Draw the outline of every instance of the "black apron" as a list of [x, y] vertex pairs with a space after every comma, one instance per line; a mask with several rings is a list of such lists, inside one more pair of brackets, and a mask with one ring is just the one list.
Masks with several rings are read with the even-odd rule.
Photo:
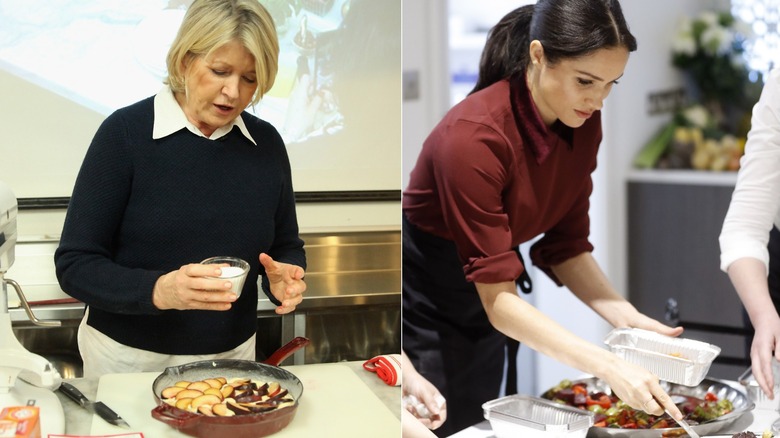
[[[505, 347], [509, 338], [496, 330], [489, 322], [474, 284], [466, 281], [454, 242], [421, 231], [403, 218], [403, 348], [419, 373], [437, 387], [447, 401], [447, 419], [441, 427], [433, 432], [438, 436], [448, 436], [484, 420], [481, 404], [498, 397], [504, 372]], [[507, 394], [515, 391], [513, 378], [508, 386]], [[508, 363], [516, 363], [516, 348]]]

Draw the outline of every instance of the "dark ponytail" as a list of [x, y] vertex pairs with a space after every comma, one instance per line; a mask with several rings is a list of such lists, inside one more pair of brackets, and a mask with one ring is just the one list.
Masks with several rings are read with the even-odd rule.
[[551, 65], [563, 60], [584, 56], [603, 48], [625, 47], [629, 52], [636, 51], [637, 45], [635, 37], [630, 33], [618, 0], [538, 0], [537, 4], [523, 6], [514, 10], [502, 18], [490, 31], [481, 57], [478, 80], [471, 94], [499, 81], [524, 73], [530, 62], [529, 47], [531, 41], [539, 40], [543, 46], [546, 60]]
[[530, 27], [535, 5], [526, 5], [512, 11], [505, 16], [490, 30], [481, 57], [477, 82], [471, 94], [505, 78], [524, 72], [529, 62]]

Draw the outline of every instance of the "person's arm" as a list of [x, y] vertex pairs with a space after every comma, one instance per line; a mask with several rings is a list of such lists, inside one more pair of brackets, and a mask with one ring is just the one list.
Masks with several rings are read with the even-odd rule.
[[403, 408], [401, 412], [402, 416], [402, 438], [434, 438], [437, 436], [424, 425], [413, 415], [408, 411]]
[[522, 299], [517, 294], [514, 281], [491, 284], [476, 283], [476, 287], [491, 324], [499, 331], [541, 353], [606, 381], [618, 397], [632, 407], [643, 410], [651, 414], [659, 415], [667, 408], [676, 418], [682, 418], [682, 415], [667, 393], [662, 389], [656, 376], [642, 368], [622, 360], [607, 350], [588, 342], [572, 333]]
[[550, 268], [564, 285], [565, 285], [582, 301], [615, 327], [624, 327], [639, 328], [654, 331], [667, 336], [678, 336], [683, 332], [683, 327], [672, 328], [642, 314], [629, 302], [616, 291], [604, 274], [590, 252], [584, 252]]
[[290, 313], [302, 300], [302, 294], [307, 288], [303, 280], [307, 264], [303, 241], [300, 237], [290, 161], [282, 138], [276, 129], [266, 122], [251, 118], [253, 123], [258, 123], [262, 130], [258, 137], [266, 139], [267, 143], [263, 146], [270, 148], [275, 156], [282, 185], [276, 205], [268, 205], [269, 210], [274, 211], [274, 239], [270, 248], [258, 255], [261, 265], [261, 290], [276, 307], [275, 311], [279, 314]]
[[153, 305], [151, 292], [159, 278], [166, 273], [162, 270], [133, 269], [114, 262], [112, 254], [117, 243], [116, 236], [131, 197], [133, 175], [135, 134], [127, 127], [131, 124], [120, 110], [107, 117], [96, 132], [80, 168], [68, 206], [59, 244], [54, 256], [56, 274], [61, 288], [69, 295], [91, 306], [110, 312], [124, 314], [157, 314], [160, 310]]
[[769, 296], [767, 280], [769, 257], [767, 246], [770, 234], [780, 206], [780, 70], [774, 69], [767, 78], [760, 99], [753, 108], [751, 125], [734, 192], [719, 237], [721, 269], [727, 272], [755, 328], [755, 334], [751, 350], [752, 372], [765, 394], [773, 397], [772, 355], [780, 357], [780, 351], [777, 347], [780, 334], [780, 321], [775, 307]]
[[764, 263], [757, 259], [746, 257], [733, 262], [728, 269], [728, 275], [744, 306], [755, 329], [755, 334], [750, 354], [751, 358], [753, 375], [761, 388], [771, 399], [774, 397], [773, 388], [775, 384], [772, 367], [773, 352], [780, 357], [780, 318], [769, 294], [767, 282], [767, 272]]

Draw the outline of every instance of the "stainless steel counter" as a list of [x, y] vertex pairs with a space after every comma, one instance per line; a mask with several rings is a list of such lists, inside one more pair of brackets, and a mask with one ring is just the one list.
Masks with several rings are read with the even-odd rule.
[[[275, 306], [261, 293], [257, 304], [258, 332], [266, 334], [263, 340], [258, 339], [258, 351], [267, 354], [274, 351], [288, 340], [296, 336], [306, 336], [312, 340], [312, 344], [286, 361], [284, 365], [311, 363], [349, 361], [381, 354], [400, 352], [401, 256], [400, 231], [382, 231], [303, 235], [308, 263], [306, 276], [307, 288], [303, 301], [292, 314], [280, 316], [274, 313]], [[80, 361], [76, 344], [76, 330], [85, 308], [82, 303], [34, 305], [33, 309], [38, 319], [62, 321], [63, 326], [59, 328], [43, 328], [32, 325], [21, 306], [9, 309], [15, 333], [25, 347], [52, 360], [65, 377], [79, 377], [78, 365], [72, 371], [64, 370], [69, 363]], [[44, 295], [44, 300], [68, 298], [55, 283], [47, 286], [55, 291], [50, 295]], [[42, 284], [32, 282], [36, 294], [35, 301], [41, 301]], [[40, 255], [42, 246], [36, 246], [36, 260], [51, 259]], [[41, 277], [51, 276], [42, 272]], [[265, 358], [259, 353], [258, 359]]]

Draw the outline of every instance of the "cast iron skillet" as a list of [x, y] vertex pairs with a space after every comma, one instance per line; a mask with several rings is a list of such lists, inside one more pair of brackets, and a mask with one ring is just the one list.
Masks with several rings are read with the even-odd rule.
[[[154, 398], [158, 406], [151, 411], [152, 417], [188, 435], [201, 438], [221, 437], [242, 438], [251, 438], [262, 437], [275, 433], [287, 426], [295, 415], [303, 390], [302, 382], [292, 373], [277, 365], [296, 351], [308, 344], [310, 340], [303, 337], [297, 337], [278, 350], [263, 362], [257, 362], [245, 360], [210, 360], [193, 362], [178, 366], [168, 368], [154, 380], [152, 389]], [[214, 377], [237, 378], [247, 378], [264, 382], [276, 381], [292, 395], [295, 401], [294, 405], [268, 412], [227, 417], [211, 417], [179, 409], [164, 402], [161, 398], [161, 391], [181, 380], [196, 381]]]

